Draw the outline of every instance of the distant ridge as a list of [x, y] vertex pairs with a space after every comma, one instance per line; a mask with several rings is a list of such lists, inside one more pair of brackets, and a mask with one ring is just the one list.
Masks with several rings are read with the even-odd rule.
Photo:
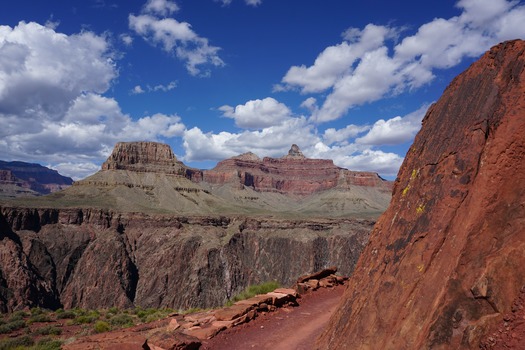
[[22, 196], [35, 196], [47, 194], [64, 189], [72, 185], [73, 179], [60, 174], [55, 170], [50, 169], [39, 164], [16, 161], [6, 162], [8, 161], [0, 161], [0, 198], [4, 197], [11, 198]]
[[381, 179], [376, 173], [352, 171], [335, 166], [332, 160], [306, 158], [297, 145], [293, 144], [287, 155], [280, 158], [266, 157], [262, 159], [250, 152], [221, 161], [212, 170], [200, 170], [189, 167], [177, 159], [168, 145], [155, 142], [117, 142], [112, 153], [102, 165], [101, 170], [95, 174], [75, 183], [66, 190], [41, 199], [32, 205], [68, 207], [94, 207], [130, 212], [139, 211], [144, 212], [190, 214], [197, 215], [220, 214], [300, 216], [306, 215], [338, 217], [345, 216], [376, 216], [386, 209], [389, 202], [392, 183]]

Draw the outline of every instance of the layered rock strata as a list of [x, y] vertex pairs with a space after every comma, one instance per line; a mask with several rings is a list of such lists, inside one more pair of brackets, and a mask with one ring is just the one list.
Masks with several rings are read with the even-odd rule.
[[194, 307], [206, 308], [221, 305], [248, 286], [275, 279], [285, 286], [294, 284], [296, 276], [337, 264], [342, 274], [350, 274], [367, 239], [372, 222], [367, 220], [336, 219], [302, 220], [284, 220], [264, 218], [220, 217], [182, 217], [164, 215], [122, 214], [99, 210], [71, 209], [24, 209], [2, 207], [0, 213], [0, 312], [12, 311], [25, 307], [66, 308], [81, 307], [85, 308], [130, 307], [166, 307], [186, 309]]
[[61, 175], [55, 170], [36, 164], [21, 162], [10, 162], [0, 161], [0, 197], [34, 196], [52, 193], [69, 187], [73, 184], [73, 179]]
[[344, 299], [317, 345], [323, 349], [477, 349], [483, 336], [508, 313], [514, 312], [513, 304], [525, 284], [525, 206], [525, 41], [504, 42], [494, 47], [449, 85], [438, 102], [431, 106], [401, 168], [394, 187], [392, 202], [375, 227], [350, 281]]
[[221, 185], [228, 183], [236, 184], [241, 187], [248, 187], [260, 192], [277, 192], [282, 194], [303, 196], [336, 188], [349, 188], [353, 186], [359, 186], [375, 188], [379, 191], [390, 193], [391, 189], [391, 183], [380, 178], [376, 173], [352, 171], [335, 166], [332, 160], [307, 158], [303, 155], [298, 146], [294, 144], [286, 155], [281, 158], [264, 157], [262, 160], [252, 153], [248, 153], [221, 161], [211, 170], [203, 171], [203, 181], [210, 184]]

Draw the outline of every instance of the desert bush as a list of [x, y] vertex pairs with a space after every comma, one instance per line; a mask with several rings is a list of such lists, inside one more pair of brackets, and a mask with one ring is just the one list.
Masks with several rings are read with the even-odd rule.
[[110, 319], [110, 323], [113, 325], [123, 327], [131, 326], [135, 323], [133, 317], [127, 314], [120, 314], [114, 316]]
[[92, 323], [97, 320], [98, 317], [96, 317], [88, 315], [81, 315], [76, 317], [72, 320], [72, 324], [80, 325], [81, 324], [87, 324]]
[[56, 313], [56, 318], [59, 319], [73, 319], [77, 316], [74, 311], [68, 310], [67, 311], [63, 311], [59, 313]]
[[279, 283], [275, 281], [272, 281], [250, 286], [249, 286], [242, 292], [231, 299], [231, 303], [242, 300], [248, 299], [256, 295], [260, 294], [264, 294], [272, 291], [280, 287]]
[[30, 324], [38, 322], [50, 322], [52, 321], [51, 317], [48, 314], [42, 313], [38, 314], [36, 314], [30, 317], [27, 322]]
[[59, 350], [61, 349], [62, 343], [60, 340], [48, 338], [45, 338], [40, 340], [34, 345], [26, 349], [27, 350]]
[[96, 321], [94, 325], [94, 329], [95, 333], [103, 333], [109, 331], [111, 328], [110, 324], [104, 321]]
[[35, 332], [35, 334], [42, 335], [60, 335], [62, 331], [61, 329], [55, 326], [50, 325], [48, 326], [42, 327], [37, 329]]
[[26, 322], [23, 320], [15, 320], [0, 326], [0, 334], [5, 334], [10, 333], [16, 330], [26, 327]]
[[28, 347], [34, 345], [34, 342], [32, 338], [28, 336], [20, 336], [22, 337], [11, 338], [7, 338], [0, 340], [0, 350], [22, 349], [25, 347]]
[[9, 317], [8, 322], [10, 322], [18, 320], [23, 320], [24, 318], [29, 316], [29, 314], [24, 311], [18, 311], [16, 312], [15, 312]]

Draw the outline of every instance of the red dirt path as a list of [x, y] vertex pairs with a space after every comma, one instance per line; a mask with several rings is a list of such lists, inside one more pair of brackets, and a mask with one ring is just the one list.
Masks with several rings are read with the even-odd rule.
[[201, 349], [210, 350], [261, 349], [268, 349], [277, 350], [281, 349], [292, 350], [303, 350], [312, 349], [316, 339], [320, 334], [337, 306], [346, 286], [338, 286], [333, 288], [322, 288], [299, 299], [299, 306], [280, 309], [272, 313], [261, 315], [251, 322], [222, 332], [212, 339], [203, 341]]

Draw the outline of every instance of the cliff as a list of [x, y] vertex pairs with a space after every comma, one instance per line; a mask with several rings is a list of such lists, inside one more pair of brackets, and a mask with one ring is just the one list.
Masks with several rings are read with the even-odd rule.
[[212, 170], [199, 170], [188, 167], [177, 159], [168, 145], [154, 142], [125, 142], [117, 144], [99, 172], [82, 180], [65, 190], [36, 200], [18, 200], [15, 205], [37, 208], [96, 208], [118, 212], [141, 212], [155, 214], [200, 215], [269, 215], [289, 218], [302, 217], [366, 217], [375, 218], [387, 208], [391, 195], [391, 182], [383, 180], [376, 173], [356, 172], [334, 166], [333, 160], [309, 159], [304, 156], [297, 146], [293, 145], [288, 155], [281, 158], [260, 158], [251, 152], [222, 161]]
[[365, 172], [355, 172], [335, 166], [332, 160], [307, 158], [303, 155], [298, 146], [294, 144], [286, 155], [281, 158], [274, 158], [266, 157], [262, 159], [251, 153], [245, 154], [224, 160], [218, 163], [216, 167], [203, 173], [203, 181], [210, 184], [217, 185], [231, 184], [236, 185], [240, 188], [248, 187], [258, 192], [274, 192], [289, 195], [307, 196], [322, 191], [338, 188], [347, 189], [352, 186], [358, 186], [371, 187], [390, 194], [391, 188], [391, 183], [382, 179], [375, 173]]
[[525, 41], [511, 41], [495, 46], [449, 85], [438, 102], [431, 107], [424, 118], [422, 127], [406, 157], [394, 186], [392, 202], [375, 226], [369, 242], [361, 256], [342, 303], [318, 343], [318, 347], [324, 349], [478, 349], [483, 338], [497, 325], [518, 309], [512, 306], [525, 282], [525, 250], [524, 211], [525, 189]]
[[227, 299], [241, 292], [246, 286], [275, 279], [285, 286], [292, 285], [298, 276], [337, 264], [341, 274], [350, 274], [366, 241], [373, 222], [366, 220], [348, 219], [288, 220], [216, 216], [193, 217], [130, 213], [126, 214], [97, 210], [67, 209], [30, 209], [2, 207], [0, 211], [0, 312], [12, 311], [25, 307], [65, 308], [154, 307], [188, 308], [197, 307], [204, 308], [223, 305]]

